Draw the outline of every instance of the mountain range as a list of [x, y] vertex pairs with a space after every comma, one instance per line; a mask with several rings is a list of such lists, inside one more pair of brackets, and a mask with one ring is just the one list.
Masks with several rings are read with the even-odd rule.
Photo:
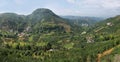
[[[92, 25], [101, 20], [102, 20], [102, 18], [92, 17], [83, 17], [67, 16], [61, 17], [57, 15], [50, 10], [45, 8], [41, 8], [37, 9], [30, 14], [26, 16], [24, 15], [20, 15], [13, 13], [2, 13], [0, 16], [0, 28], [3, 32], [3, 30], [11, 32], [10, 31], [18, 32], [19, 33], [25, 31], [26, 28], [27, 30], [27, 27], [30, 27], [31, 30], [35, 32], [40, 32], [38, 33], [45, 31], [43, 32], [48, 31], [57, 31], [61, 32], [59, 31], [64, 32], [72, 32], [73, 29], [74, 31], [75, 26], [79, 28], [79, 27], [83, 26], [87, 26]], [[84, 29], [80, 28], [81, 31]]]

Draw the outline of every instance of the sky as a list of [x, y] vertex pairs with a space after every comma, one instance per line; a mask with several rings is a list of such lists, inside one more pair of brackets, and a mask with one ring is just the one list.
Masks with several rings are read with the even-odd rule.
[[32, 13], [35, 9], [40, 8], [47, 8], [53, 11], [55, 14], [60, 15], [65, 15], [63, 16], [67, 15], [80, 16], [87, 16], [102, 17], [112, 17], [118, 15], [120, 15], [120, 0], [0, 0], [0, 13], [10, 12], [14, 13], [27, 15]]

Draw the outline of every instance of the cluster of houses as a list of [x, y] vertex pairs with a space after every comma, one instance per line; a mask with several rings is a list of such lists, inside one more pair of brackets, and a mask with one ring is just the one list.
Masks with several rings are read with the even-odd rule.
[[32, 29], [31, 28], [29, 25], [25, 30], [17, 35], [19, 38], [24, 39], [26, 37], [30, 36], [30, 34], [25, 33], [28, 32]]

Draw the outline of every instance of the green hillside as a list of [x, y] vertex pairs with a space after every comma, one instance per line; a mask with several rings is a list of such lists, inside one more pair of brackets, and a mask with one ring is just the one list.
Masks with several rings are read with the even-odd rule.
[[114, 46], [113, 50], [110, 54], [105, 56], [101, 59], [102, 61], [103, 62], [110, 61], [115, 62], [119, 61], [118, 57], [119, 59], [119, 50], [120, 46], [119, 48], [120, 39], [119, 41], [120, 37], [120, 16], [116, 16], [116, 17], [109, 18], [104, 21], [97, 23], [95, 27], [94, 28], [94, 32], [93, 32], [95, 36], [95, 39], [100, 42], [103, 41], [109, 41], [109, 40], [113, 42], [117, 42], [116, 41], [118, 42], [118, 47], [117, 45], [115, 46]]
[[[60, 17], [52, 12], [50, 9], [40, 8], [38, 9], [37, 9], [30, 14], [28, 15], [20, 15], [13, 13], [6, 13], [0, 14], [0, 61], [3, 62], [112, 62], [119, 61], [119, 57], [120, 33], [120, 16], [109, 18], [103, 21], [97, 22], [94, 20], [87, 18], [86, 17], [83, 21], [81, 18], [76, 18], [73, 20], [72, 20], [65, 18], [65, 19]], [[86, 26], [86, 22], [88, 24], [90, 23], [91, 25], [90, 26]], [[80, 20], [78, 24], [77, 21], [75, 19], [79, 19]], [[87, 20], [87, 21], [85, 20], [86, 18]]]

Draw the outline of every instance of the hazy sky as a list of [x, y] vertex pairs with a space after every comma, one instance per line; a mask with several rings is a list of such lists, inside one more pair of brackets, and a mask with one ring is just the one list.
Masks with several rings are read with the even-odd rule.
[[20, 14], [29, 14], [34, 10], [38, 8], [48, 8], [50, 9], [54, 12], [59, 15], [68, 15], [83, 16], [91, 16], [104, 17], [108, 17], [118, 15], [120, 15], [120, 0], [0, 0], [0, 13], [8, 12], [12, 12]]

